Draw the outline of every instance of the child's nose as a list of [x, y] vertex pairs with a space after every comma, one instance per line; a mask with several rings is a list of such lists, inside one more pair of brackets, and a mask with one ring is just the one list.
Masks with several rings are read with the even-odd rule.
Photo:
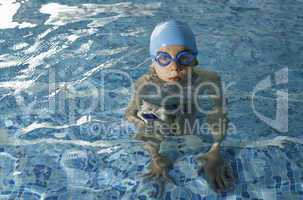
[[173, 71], [179, 71], [179, 69], [178, 64], [174, 61], [172, 61], [170, 65], [170, 70]]

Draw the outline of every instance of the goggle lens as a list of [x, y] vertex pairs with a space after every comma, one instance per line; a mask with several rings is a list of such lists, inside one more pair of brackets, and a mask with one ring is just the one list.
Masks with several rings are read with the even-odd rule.
[[170, 55], [165, 53], [160, 53], [162, 54], [158, 54], [158, 56], [156, 58], [157, 63], [162, 66], [164, 66], [169, 65], [171, 61], [171, 57]]
[[170, 64], [172, 60], [173, 61], [174, 61], [181, 65], [185, 66], [188, 65], [194, 60], [195, 56], [195, 55], [187, 51], [184, 51], [177, 54], [176, 58], [174, 58], [169, 54], [165, 52], [160, 52], [162, 51], [158, 52], [156, 58], [155, 56], [155, 60], [160, 66], [164, 67]]
[[183, 53], [185, 54], [180, 54], [182, 55], [178, 56], [178, 63], [182, 65], [188, 65], [194, 60], [194, 56], [192, 54], [188, 53]]

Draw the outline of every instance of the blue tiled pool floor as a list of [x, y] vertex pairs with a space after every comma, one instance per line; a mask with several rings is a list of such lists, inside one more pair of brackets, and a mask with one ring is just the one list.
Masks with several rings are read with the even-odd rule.
[[[159, 185], [152, 181], [143, 181], [140, 175], [146, 171], [149, 160], [147, 153], [133, 143], [123, 141], [105, 144], [88, 143], [80, 145], [76, 143], [65, 143], [58, 141], [46, 141], [23, 145], [12, 146], [2, 145], [0, 152], [0, 168], [1, 198], [14, 199], [66, 199], [150, 199], [149, 194], [158, 189]], [[170, 173], [177, 185], [167, 184], [163, 199], [189, 199], [213, 199], [301, 199], [303, 193], [302, 184], [303, 180], [302, 165], [302, 155], [303, 145], [284, 138], [283, 142], [284, 148], [276, 146], [242, 147], [223, 147], [224, 156], [230, 163], [237, 178], [234, 190], [218, 195], [211, 190], [203, 176], [197, 176], [198, 166], [194, 155], [179, 157]]]

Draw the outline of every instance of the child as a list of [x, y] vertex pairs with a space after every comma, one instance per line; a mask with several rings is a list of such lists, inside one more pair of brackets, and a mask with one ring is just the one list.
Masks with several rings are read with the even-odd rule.
[[[125, 114], [125, 118], [130, 122], [134, 123], [139, 129], [135, 137], [140, 140], [146, 142], [145, 147], [151, 155], [151, 171], [145, 175], [151, 178], [164, 178], [165, 180], [173, 182], [172, 178], [168, 176], [168, 171], [172, 166], [174, 161], [179, 155], [183, 153], [184, 145], [188, 145], [187, 149], [192, 149], [201, 154], [203, 147], [201, 139], [197, 136], [191, 137], [197, 130], [198, 118], [199, 114], [205, 114], [207, 119], [207, 124], [210, 129], [214, 139], [214, 143], [206, 154], [198, 156], [198, 159], [201, 163], [201, 169], [205, 173], [210, 184], [217, 191], [224, 191], [230, 188], [233, 183], [233, 176], [230, 169], [226, 164], [220, 155], [220, 144], [224, 137], [227, 124], [227, 118], [223, 108], [223, 97], [220, 78], [216, 73], [196, 68], [198, 64], [197, 57], [198, 53], [194, 36], [188, 25], [179, 21], [170, 20], [159, 24], [155, 28], [152, 33], [150, 41], [150, 54], [153, 58], [153, 62], [150, 67], [150, 71], [139, 78], [135, 84], [135, 92]], [[212, 102], [211, 109], [205, 110], [199, 104], [203, 103], [206, 99], [198, 99], [208, 91], [208, 99]], [[188, 138], [183, 140], [181, 145], [173, 138], [179, 138], [181, 137]]]

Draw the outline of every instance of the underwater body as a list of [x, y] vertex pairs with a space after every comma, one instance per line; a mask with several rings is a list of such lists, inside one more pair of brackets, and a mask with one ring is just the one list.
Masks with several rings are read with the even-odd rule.
[[[153, 1], [134, 0], [125, 2], [92, 0], [88, 1], [20, 0], [0, 0], [0, 115], [0, 199], [55, 200], [99, 199], [103, 200], [126, 199], [153, 199], [150, 194], [159, 190], [159, 186], [153, 181], [143, 181], [140, 175], [146, 172], [150, 159], [147, 153], [133, 137], [136, 128], [122, 119], [131, 95], [131, 83], [147, 71], [151, 63], [148, 46], [151, 31], [157, 23], [173, 18], [187, 22], [195, 33], [199, 52], [199, 67], [217, 72], [221, 76], [231, 127], [222, 145], [222, 154], [230, 163], [237, 178], [234, 190], [218, 194], [213, 191], [204, 177], [197, 175], [198, 164], [193, 153], [179, 156], [169, 174], [177, 184], [167, 184], [162, 198], [166, 200], [185, 199], [199, 200], [204, 199], [303, 199], [303, 168], [302, 99], [303, 55], [302, 14], [303, 2], [299, 0], [288, 1], [276, 0], [249, 0]], [[201, 134], [206, 149], [210, 147], [209, 133]], [[171, 143], [183, 143], [182, 139]]]

